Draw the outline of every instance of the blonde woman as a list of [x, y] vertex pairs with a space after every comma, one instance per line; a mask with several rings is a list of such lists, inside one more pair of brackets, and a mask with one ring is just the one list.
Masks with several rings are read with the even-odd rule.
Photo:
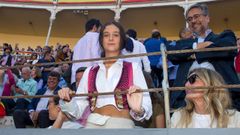
[[[174, 128], [233, 128], [240, 127], [240, 112], [229, 109], [231, 105], [231, 101], [228, 90], [223, 88], [210, 88], [208, 89], [204, 89], [186, 90], [186, 96], [185, 98], [186, 102], [186, 106], [178, 111], [174, 113], [171, 119], [171, 127]], [[219, 86], [224, 84], [223, 78], [216, 72], [209, 69], [199, 68], [200, 69], [195, 69], [189, 73], [189, 75], [185, 84], [186, 87], [191, 86]]]

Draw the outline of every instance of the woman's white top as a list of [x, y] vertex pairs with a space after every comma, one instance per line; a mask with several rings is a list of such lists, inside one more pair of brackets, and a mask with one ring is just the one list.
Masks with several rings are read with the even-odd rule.
[[[124, 60], [119, 59], [107, 70], [102, 62], [98, 64], [100, 68], [99, 69], [96, 76], [96, 88], [98, 92], [98, 93], [107, 92], [113, 92], [115, 89], [120, 79], [122, 73], [123, 61]], [[61, 108], [77, 119], [81, 118], [82, 115], [86, 107], [89, 106], [89, 102], [87, 98], [88, 97], [75, 97], [69, 103], [65, 103], [65, 105]], [[145, 112], [144, 116], [140, 118], [135, 116], [133, 112], [130, 109], [130, 114], [133, 118], [137, 120], [148, 119], [151, 117], [152, 113], [152, 104], [149, 93], [147, 92], [143, 92], [142, 106], [145, 110]], [[133, 84], [141, 88], [142, 89], [148, 89], [145, 79], [143, 75], [142, 70], [138, 64], [136, 63], [132, 63], [133, 73]], [[102, 95], [97, 97], [96, 107], [99, 108], [103, 107], [107, 105], [112, 105], [116, 107], [118, 109], [116, 105], [114, 95]], [[85, 70], [85, 71], [82, 78], [77, 90], [76, 94], [81, 94], [88, 93], [88, 77], [91, 67], [90, 67]]]
[[[212, 127], [211, 126], [211, 118], [209, 114], [198, 114], [195, 112], [194, 112], [192, 117], [192, 121], [188, 126], [188, 128], [212, 128], [216, 128], [217, 126], [217, 121], [215, 120], [214, 119]], [[229, 115], [230, 113], [228, 125], [227, 127], [230, 128], [239, 128], [240, 126], [240, 112], [231, 110], [229, 110]], [[181, 116], [181, 115], [180, 111], [176, 111], [178, 112], [174, 112], [172, 117], [171, 120], [171, 128], [185, 128], [179, 123]]]

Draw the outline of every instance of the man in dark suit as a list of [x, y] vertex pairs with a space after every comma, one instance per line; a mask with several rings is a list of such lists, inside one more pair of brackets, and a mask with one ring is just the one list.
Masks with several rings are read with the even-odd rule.
[[[24, 110], [15, 110], [13, 114], [13, 117], [16, 129], [17, 128], [24, 128], [27, 126], [25, 125], [39, 126], [40, 128], [44, 128], [48, 127], [53, 124], [54, 121], [51, 121], [49, 118], [48, 109], [47, 111], [48, 102], [49, 98], [33, 98], [31, 102], [28, 107], [28, 111]], [[60, 77], [59, 73], [55, 72], [50, 72], [48, 76], [47, 82], [47, 86], [39, 90], [38, 91], [36, 95], [50, 95], [57, 94], [57, 92], [60, 88], [58, 85], [60, 78]]]
[[[208, 52], [188, 53], [180, 54], [168, 55], [168, 59], [175, 64], [179, 64], [176, 80], [174, 83], [174, 86], [184, 86], [187, 75], [189, 71], [198, 68], [206, 68], [214, 70], [220, 73], [224, 79], [227, 84], [239, 84], [238, 78], [234, 68], [234, 58], [237, 54], [237, 50], [229, 50], [231, 51]], [[194, 49], [207, 48], [236, 46], [236, 38], [233, 32], [229, 30], [225, 30], [225, 31], [218, 35], [214, 34], [208, 26], [210, 20], [208, 11], [208, 7], [204, 4], [195, 4], [188, 9], [186, 13], [186, 20], [189, 25], [189, 27], [195, 35], [195, 39], [191, 39], [181, 40], [177, 41], [175, 46], [167, 45], [167, 50], [175, 50]], [[185, 105], [184, 97], [185, 98], [185, 91], [178, 91], [176, 92], [171, 92], [170, 99], [170, 104], [172, 108], [178, 108]], [[240, 104], [239, 100], [240, 95], [237, 89], [230, 89], [233, 105], [234, 108], [240, 109]]]

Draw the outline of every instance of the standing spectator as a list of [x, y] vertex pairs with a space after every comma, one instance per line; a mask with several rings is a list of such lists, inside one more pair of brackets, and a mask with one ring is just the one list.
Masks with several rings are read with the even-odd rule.
[[[168, 55], [168, 59], [175, 64], [179, 64], [176, 80], [174, 83], [174, 86], [184, 86], [184, 81], [187, 77], [188, 71], [198, 68], [206, 68], [214, 70], [221, 74], [227, 84], [239, 84], [239, 80], [237, 76], [236, 72], [234, 68], [234, 58], [238, 52], [235, 50], [229, 50], [231, 51], [205, 52], [201, 52], [181, 54]], [[186, 20], [189, 25], [189, 27], [196, 37], [195, 39], [191, 39], [181, 40], [177, 41], [175, 46], [167, 46], [167, 50], [174, 50], [195, 49], [208, 48], [223, 47], [236, 46], [236, 38], [234, 33], [230, 30], [226, 30], [218, 35], [214, 34], [210, 28], [209, 30], [210, 15], [209, 17], [208, 7], [204, 4], [195, 4], [188, 9], [186, 13]], [[172, 108], [177, 108], [181, 107], [185, 105], [184, 99], [185, 95], [185, 91], [175, 91], [171, 92], [170, 99], [170, 104]], [[231, 96], [234, 109], [235, 108], [240, 109], [240, 94], [239, 89], [230, 89]]]
[[[149, 58], [152, 71], [151, 70], [151, 75], [155, 83], [156, 87], [160, 87], [161, 86], [162, 78], [163, 78], [162, 75], [162, 66], [159, 66], [159, 69], [157, 66], [159, 62], [160, 59], [161, 61], [161, 55], [155, 55], [151, 56], [148, 56], [148, 58]], [[161, 39], [161, 35], [159, 31], [153, 30], [152, 37], [148, 39], [144, 42], [145, 48], [146, 46], [146, 50], [148, 53], [155, 52], [159, 52], [160, 50], [160, 45], [165, 42], [164, 41], [162, 37]], [[157, 76], [157, 82], [155, 79]], [[157, 84], [159, 85], [156, 85]]]
[[[75, 46], [74, 48], [73, 55], [73, 59], [71, 60], [77, 60], [95, 58], [100, 58], [100, 48], [98, 38], [99, 40], [99, 29], [101, 26], [101, 24], [99, 20], [95, 19], [92, 19], [88, 20], [85, 26], [85, 29], [86, 33], [78, 42]], [[73, 63], [72, 67], [71, 82], [71, 83], [75, 82], [75, 76], [76, 70], [80, 67], [88, 67], [93, 65], [95, 63], [93, 62], [84, 62], [82, 63]]]
[[[137, 39], [136, 41], [137, 32], [135, 30], [131, 29], [129, 29], [126, 33], [129, 37], [127, 44], [125, 48], [122, 52], [124, 55], [134, 54], [147, 53], [146, 50], [145, 46], [140, 42]], [[150, 62], [147, 56], [142, 56], [142, 57], [126, 58], [124, 59], [127, 61], [131, 62], [135, 62], [139, 64], [139, 66], [143, 68], [143, 70], [149, 73], [151, 72]], [[131, 47], [129, 49], [129, 46], [133, 46]]]

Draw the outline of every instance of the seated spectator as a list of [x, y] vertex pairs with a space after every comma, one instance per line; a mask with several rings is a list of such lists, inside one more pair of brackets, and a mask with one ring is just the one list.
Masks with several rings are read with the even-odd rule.
[[[231, 101], [228, 90], [224, 88], [210, 88], [208, 89], [187, 89], [185, 98], [186, 102], [186, 106], [178, 111], [173, 113], [171, 120], [171, 127], [174, 128], [240, 128], [240, 113], [237, 111], [228, 109], [231, 107]], [[203, 68], [200, 68], [190, 71], [187, 80], [185, 84], [186, 87], [193, 86], [219, 86], [224, 85], [224, 81], [220, 74], [212, 70]]]
[[71, 90], [76, 91], [81, 80], [84, 72], [86, 69], [86, 67], [80, 67], [76, 72], [76, 82], [72, 83], [71, 88]]
[[[49, 118], [47, 107], [49, 100], [49, 98], [34, 98], [31, 102], [28, 107], [28, 111], [24, 110], [20, 110], [18, 109], [14, 111], [13, 116], [14, 121], [16, 129], [17, 128], [26, 128], [26, 125], [37, 126], [37, 124], [40, 128], [44, 128], [48, 127], [53, 124], [54, 121], [51, 121]], [[57, 91], [61, 88], [57, 86], [60, 78], [60, 76], [58, 73], [54, 72], [50, 72], [48, 78], [47, 85], [48, 86], [39, 90], [38, 91], [36, 95], [50, 95], [57, 94]]]
[[4, 54], [0, 61], [2, 66], [14, 66], [15, 62], [15, 60], [13, 56], [11, 55], [12, 51], [12, 48], [9, 44], [8, 46], [4, 48]]
[[[16, 85], [17, 86], [12, 87], [13, 93], [14, 96], [29, 95], [35, 95], [37, 91], [37, 82], [31, 78], [30, 73], [31, 73], [31, 69], [29, 67], [26, 67], [22, 68], [22, 79], [19, 79]], [[13, 109], [11, 108], [15, 106], [15, 109], [23, 109], [21, 110], [27, 109], [27, 107], [31, 101], [31, 99], [27, 98], [21, 98], [17, 99], [2, 99], [3, 102], [7, 109]]]
[[1, 58], [5, 56], [6, 55], [4, 51], [7, 47], [8, 49], [9, 44], [8, 46], [8, 43], [3, 43], [2, 50], [3, 48], [3, 56]]
[[62, 76], [62, 71], [60, 67], [57, 67], [52, 70], [60, 74], [60, 80], [58, 84], [58, 85], [60, 88], [67, 87], [67, 83], [66, 82]]
[[69, 56], [67, 55], [69, 48], [68, 46], [64, 46], [59, 50], [58, 50], [55, 58], [56, 62], [60, 62], [65, 61], [65, 59]]
[[4, 117], [5, 115], [6, 117], [6, 113], [4, 104], [0, 101], [0, 119]]
[[69, 64], [65, 63], [66, 64], [62, 64], [61, 67], [63, 73], [62, 76], [66, 82], [68, 87], [71, 87], [71, 66]]
[[[39, 65], [41, 63], [46, 63], [55, 62], [54, 58], [52, 56], [51, 51], [52, 51], [50, 47], [49, 46], [45, 46], [43, 50], [44, 56], [43, 58], [38, 61]], [[47, 78], [49, 73], [54, 69], [55, 65], [45, 65], [47, 66], [43, 66], [41, 67], [42, 73], [43, 83], [44, 87], [47, 82]]]
[[72, 129], [77, 129], [82, 128], [82, 124], [81, 126], [78, 122], [73, 122], [68, 120], [68, 119], [62, 111], [61, 113], [61, 107], [60, 109], [59, 102], [60, 98], [58, 97], [53, 97], [49, 99], [49, 103], [48, 107], [49, 113], [49, 119], [51, 120], [55, 120], [54, 124], [48, 128], [55, 128]]
[[61, 68], [63, 73], [67, 72], [69, 68], [69, 64], [65, 63], [61, 66]]
[[[153, 92], [155, 93], [150, 93], [150, 95], [152, 103], [152, 108], [153, 112], [152, 116], [149, 120], [139, 121], [134, 121], [136, 126], [146, 128], [164, 128], [165, 126], [164, 103], [163, 97], [161, 93], [159, 93]], [[148, 88], [155, 88], [153, 81], [150, 74], [147, 72], [143, 71], [143, 74], [147, 84]]]
[[30, 64], [36, 64], [38, 61], [38, 57], [37, 53], [32, 53], [32, 54], [29, 60], [26, 61]]
[[31, 76], [37, 83], [37, 90], [41, 89], [43, 87], [43, 83], [42, 74], [40, 68], [36, 67], [33, 67], [32, 71], [31, 72]]

